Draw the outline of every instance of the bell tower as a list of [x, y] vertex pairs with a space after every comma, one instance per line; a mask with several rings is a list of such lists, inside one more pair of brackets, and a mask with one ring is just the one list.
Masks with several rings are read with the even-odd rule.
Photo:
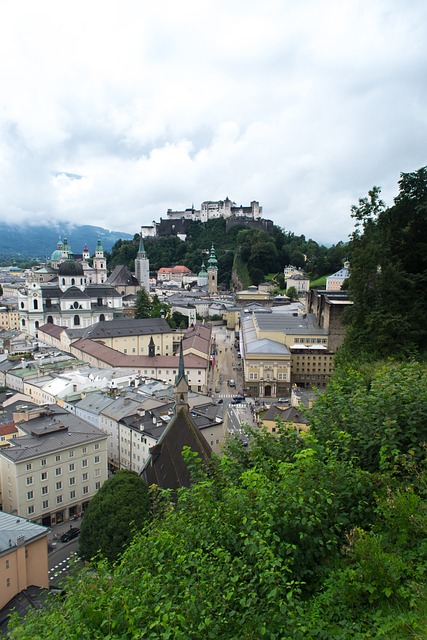
[[218, 271], [217, 262], [214, 246], [212, 243], [210, 252], [210, 256], [208, 260], [207, 272], [208, 276], [208, 294], [216, 293], [218, 289], [217, 286]]

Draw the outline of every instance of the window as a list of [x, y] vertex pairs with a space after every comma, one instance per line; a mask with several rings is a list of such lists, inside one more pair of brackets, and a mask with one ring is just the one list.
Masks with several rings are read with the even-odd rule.
[[83, 495], [85, 495], [89, 493], [89, 487], [87, 486], [83, 486], [82, 491]]
[[30, 505], [32, 506], [28, 506], [27, 510], [27, 514], [30, 515], [34, 513], [35, 509], [34, 505]]
[[26, 484], [28, 485], [32, 485], [33, 483], [33, 478], [32, 476], [28, 476], [26, 479]]
[[28, 493], [27, 491], [27, 500], [32, 500], [34, 497], [34, 493], [33, 491], [29, 491]]
[[41, 494], [43, 495], [47, 495], [49, 492], [49, 487], [47, 486], [45, 486], [41, 488]]
[[74, 326], [79, 326], [80, 324], [80, 319], [79, 315], [75, 315], [74, 318]]
[[10, 561], [8, 560], [6, 560], [6, 567], [4, 568], [9, 569], [10, 563]]
[[82, 466], [83, 468], [88, 466], [88, 460], [86, 459], [82, 459]]
[[97, 492], [100, 488], [101, 484], [100, 482], [96, 482], [95, 486], [95, 490], [97, 490]]
[[101, 469], [95, 469], [94, 474], [95, 477], [99, 477], [101, 474]]
[[57, 504], [61, 504], [63, 501], [63, 497], [62, 495], [58, 495], [56, 498], [56, 502]]
[[6, 586], [9, 587], [10, 587], [10, 578], [7, 578], [6, 581]]
[[86, 472], [87, 473], [83, 473], [82, 476], [82, 481], [87, 481], [88, 477], [88, 473]]
[[97, 455], [95, 456], [94, 457], [94, 463], [96, 464], [100, 462], [100, 457], [101, 456]]
[[62, 475], [62, 469], [63, 468], [59, 467], [55, 469], [55, 475], [58, 476]]
[[99, 443], [97, 443], [94, 445], [94, 449], [96, 450], [99, 450], [100, 446]]
[[70, 450], [68, 455], [70, 459], [71, 458], [74, 457], [75, 453], [74, 455], [74, 450]]
[[82, 447], [82, 454], [86, 454], [87, 452], [87, 447]]
[[70, 464], [69, 465], [69, 471], [72, 472], [75, 470], [75, 465], [76, 464], [72, 463]]
[[47, 464], [47, 459], [42, 459], [41, 462], [41, 466], [46, 466]]
[[75, 485], [75, 477], [70, 477], [69, 480], [69, 485], [71, 486]]
[[70, 491], [70, 498], [71, 500], [75, 498], [76, 493], [75, 490], [71, 490], [73, 491]]
[[60, 482], [56, 482], [56, 490], [61, 490], [62, 488], [62, 481], [58, 481]]
[[42, 472], [41, 475], [41, 481], [44, 481], [48, 479], [48, 472]]
[[26, 466], [26, 470], [28, 471], [32, 469], [32, 464], [30, 463], [29, 462]]
[[48, 509], [49, 507], [49, 502], [48, 500], [44, 500], [42, 503], [42, 508], [44, 509]]
[[62, 461], [61, 460], [61, 455], [56, 455], [56, 462]]

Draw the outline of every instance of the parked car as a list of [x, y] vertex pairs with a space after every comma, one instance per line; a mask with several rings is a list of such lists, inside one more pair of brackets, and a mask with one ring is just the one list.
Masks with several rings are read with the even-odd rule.
[[60, 539], [61, 542], [67, 542], [79, 536], [81, 530], [77, 527], [70, 527], [70, 529], [63, 534]]
[[228, 383], [229, 387], [234, 387], [236, 386], [235, 381], [233, 378], [231, 378]]
[[234, 396], [231, 402], [231, 404], [238, 404], [244, 402], [245, 402], [245, 397], [240, 395], [236, 395], [238, 396]]

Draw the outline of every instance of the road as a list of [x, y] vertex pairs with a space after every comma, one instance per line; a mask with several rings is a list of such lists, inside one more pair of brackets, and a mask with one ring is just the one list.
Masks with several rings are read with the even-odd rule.
[[[248, 423], [250, 427], [254, 425], [250, 405], [251, 399], [237, 405], [231, 404], [233, 397], [239, 395], [243, 395], [243, 378], [242, 365], [234, 345], [234, 331], [227, 330], [225, 326], [215, 327], [213, 331], [216, 347], [216, 355], [215, 368], [211, 375], [210, 386], [212, 390], [213, 398], [217, 400], [222, 399], [224, 403], [224, 427], [227, 434], [232, 434], [246, 442], [246, 436], [242, 428], [242, 423]], [[234, 379], [236, 386], [233, 388], [229, 386], [230, 379]]]
[[48, 557], [49, 575], [49, 581], [51, 585], [59, 585], [69, 574], [76, 566], [83, 566], [82, 561], [78, 558], [77, 554], [79, 543], [78, 538], [68, 543], [57, 542], [55, 549]]

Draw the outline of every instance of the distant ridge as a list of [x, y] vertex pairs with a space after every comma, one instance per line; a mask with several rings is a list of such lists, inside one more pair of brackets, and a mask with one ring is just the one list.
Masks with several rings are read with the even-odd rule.
[[13, 225], [0, 222], [0, 259], [20, 259], [34, 258], [40, 260], [44, 260], [52, 254], [56, 247], [59, 239], [66, 236], [73, 252], [77, 254], [82, 254], [85, 243], [92, 255], [95, 251], [95, 247], [99, 237], [101, 240], [104, 251], [110, 252], [114, 244], [119, 240], [131, 240], [134, 236], [125, 232], [115, 231], [110, 231], [101, 227], [86, 225], [78, 225], [67, 223], [47, 226], [41, 225], [34, 226], [26, 225]]

